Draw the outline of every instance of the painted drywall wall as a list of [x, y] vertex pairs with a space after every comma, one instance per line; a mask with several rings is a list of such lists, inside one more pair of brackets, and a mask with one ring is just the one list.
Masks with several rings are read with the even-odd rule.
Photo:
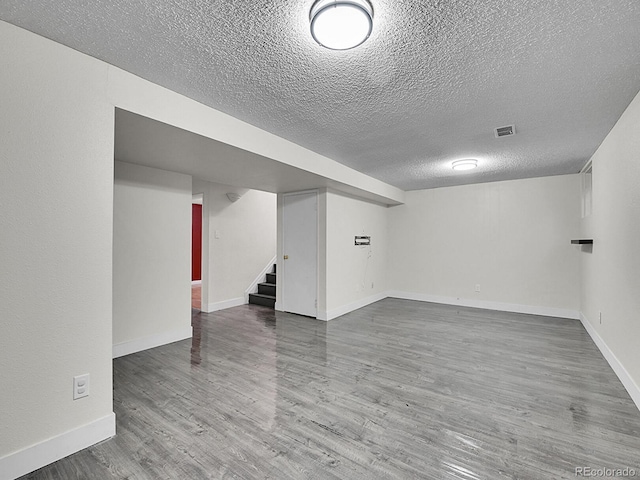
[[533, 313], [537, 313], [577, 318], [579, 307], [579, 272], [580, 252], [569, 242], [580, 235], [580, 175], [560, 176], [480, 184], [407, 192], [405, 205], [390, 208], [390, 225], [389, 267], [392, 296]]
[[[276, 195], [271, 193], [251, 190], [193, 179], [193, 194], [203, 194], [203, 226], [203, 310], [210, 312], [231, 306], [246, 303], [245, 291], [273, 258], [276, 252]], [[237, 201], [231, 202], [227, 196], [228, 192], [242, 195]]]
[[640, 94], [631, 103], [592, 158], [593, 174], [592, 214], [582, 221], [583, 238], [591, 238], [595, 241], [592, 247], [583, 248], [580, 255], [582, 271], [581, 298], [581, 310], [590, 332], [640, 408], [640, 350], [637, 345], [640, 334], [640, 256], [636, 244], [640, 231]]
[[[51, 444], [45, 451], [25, 453], [24, 449], [49, 439], [63, 438], [61, 456], [113, 435], [111, 342], [113, 129], [114, 111], [105, 99], [107, 65], [0, 21], [0, 196], [0, 378], [0, 479], [10, 478], [54, 460], [58, 449]], [[90, 396], [74, 401], [72, 397], [73, 376], [90, 373]], [[111, 427], [93, 436], [85, 431], [77, 438], [74, 433], [104, 419]]]
[[[321, 290], [325, 290], [326, 298], [318, 305], [325, 305], [324, 309], [319, 308], [318, 319], [330, 320], [385, 297], [387, 286], [388, 221], [389, 210], [386, 206], [353, 197], [336, 191], [328, 190], [319, 200], [325, 202], [324, 208], [319, 208], [319, 214], [325, 215], [325, 250], [323, 254], [326, 263], [325, 280]], [[370, 246], [355, 246], [355, 236], [371, 236]]]
[[114, 190], [113, 247], [113, 332], [114, 356], [132, 353], [149, 347], [157, 337], [163, 340], [160, 344], [191, 337], [191, 249], [192, 181], [191, 176], [115, 161]]

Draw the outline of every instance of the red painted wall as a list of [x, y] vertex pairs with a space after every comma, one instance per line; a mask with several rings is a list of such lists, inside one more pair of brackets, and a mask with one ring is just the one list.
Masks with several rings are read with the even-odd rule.
[[196, 204], [192, 204], [192, 280], [201, 280], [201, 269], [202, 247], [202, 205]]

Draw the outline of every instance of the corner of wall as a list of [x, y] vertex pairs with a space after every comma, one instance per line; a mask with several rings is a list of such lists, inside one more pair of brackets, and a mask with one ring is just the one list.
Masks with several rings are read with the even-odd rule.
[[141, 338], [139, 338], [113, 345], [113, 359], [117, 358], [149, 349], [154, 348], [190, 338], [192, 337], [192, 327], [186, 327], [178, 329], [155, 334]]
[[638, 386], [624, 366], [619, 360], [615, 354], [601, 337], [585, 315], [581, 311], [580, 316], [580, 320], [589, 335], [620, 380], [622, 384], [639, 410], [640, 410], [640, 386]]
[[319, 310], [317, 316], [317, 320], [328, 321], [333, 320], [344, 315], [384, 299], [389, 296], [387, 292], [381, 292], [365, 298], [362, 298], [358, 300], [331, 310]]

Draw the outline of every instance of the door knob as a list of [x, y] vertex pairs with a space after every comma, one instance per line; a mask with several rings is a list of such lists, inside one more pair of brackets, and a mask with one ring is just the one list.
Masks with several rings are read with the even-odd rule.
[[287, 260], [289, 258], [288, 255], [284, 255], [284, 260]]

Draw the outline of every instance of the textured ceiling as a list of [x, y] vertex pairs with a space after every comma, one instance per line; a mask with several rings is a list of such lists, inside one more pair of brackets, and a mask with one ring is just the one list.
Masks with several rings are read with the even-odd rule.
[[[640, 1], [636, 0], [400, 0], [374, 0], [374, 29], [370, 38], [356, 50], [330, 51], [315, 44], [309, 35], [308, 13], [313, 0], [83, 0], [3, 0], [0, 4], [0, 18], [122, 68], [405, 190], [576, 172], [584, 165], [640, 88]], [[479, 159], [479, 168], [468, 173], [451, 171], [450, 161], [470, 157]], [[492, 128], [515, 123], [517, 136], [495, 139]]]

